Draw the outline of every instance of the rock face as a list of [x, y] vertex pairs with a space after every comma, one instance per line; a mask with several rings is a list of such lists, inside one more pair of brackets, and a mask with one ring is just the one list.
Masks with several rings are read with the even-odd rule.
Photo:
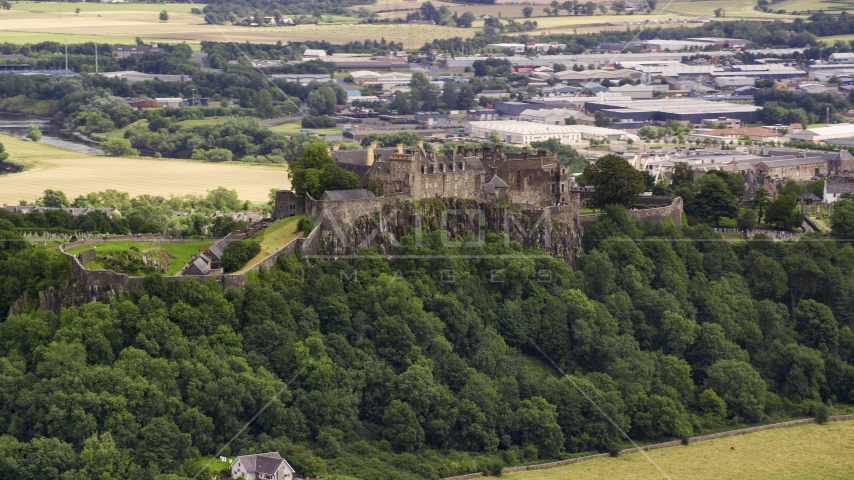
[[372, 249], [381, 254], [392, 254], [402, 237], [415, 232], [416, 247], [423, 239], [423, 234], [444, 230], [448, 235], [442, 235], [440, 241], [443, 246], [454, 249], [455, 255], [475, 254], [480, 242], [490, 234], [502, 234], [506, 242], [517, 242], [526, 247], [539, 249], [574, 266], [581, 249], [581, 232], [577, 207], [567, 206], [532, 209], [530, 205], [502, 205], [492, 202], [487, 203], [455, 198], [436, 198], [418, 202], [404, 201], [379, 205], [375, 212], [357, 216], [345, 214], [338, 209], [324, 211], [319, 220], [321, 231], [316, 247], [303, 253], [305, 257], [352, 258], [363, 249]]

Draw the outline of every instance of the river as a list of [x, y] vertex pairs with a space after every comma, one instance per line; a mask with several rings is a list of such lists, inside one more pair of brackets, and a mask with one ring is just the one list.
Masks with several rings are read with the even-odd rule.
[[0, 114], [0, 132], [15, 136], [21, 138], [25, 138], [30, 125], [36, 125], [40, 130], [42, 134], [41, 143], [89, 154], [96, 155], [103, 155], [104, 153], [101, 149], [87, 145], [87, 144], [67, 133], [63, 133], [57, 124], [41, 118], [6, 114]]

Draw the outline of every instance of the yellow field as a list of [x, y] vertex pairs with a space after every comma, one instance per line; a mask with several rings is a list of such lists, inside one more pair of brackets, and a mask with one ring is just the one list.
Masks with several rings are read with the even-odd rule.
[[[692, 1], [675, 1], [665, 8], [669, 12], [674, 12], [694, 16], [706, 16], [715, 20], [714, 11], [720, 7], [725, 11], [725, 16], [719, 20], [729, 20], [757, 18], [766, 18], [783, 20], [796, 18], [798, 17], [788, 14], [775, 14], [758, 11], [753, 9], [757, 2], [747, 2], [740, 0], [706, 0]], [[785, 6], [781, 3], [770, 5], [774, 10], [784, 9], [788, 12], [794, 10]], [[818, 4], [820, 0], [796, 0], [800, 2], [810, 2]], [[659, 3], [659, 8], [664, 8], [663, 4]]]
[[[266, 43], [313, 40], [324, 40], [336, 43], [384, 37], [389, 40], [403, 41], [407, 47], [415, 48], [432, 39], [458, 36], [467, 37], [474, 35], [474, 30], [438, 26], [376, 25], [341, 23], [347, 17], [329, 17], [336, 23], [287, 27], [254, 28], [228, 25], [211, 25], [204, 23], [203, 16], [189, 14], [193, 4], [132, 4], [46, 3], [13, 3], [11, 10], [0, 10], [0, 41], [19, 43], [49, 40], [74, 42], [97, 41], [112, 43], [132, 43], [137, 35], [147, 41], [159, 40], [180, 41], [196, 44], [203, 40]], [[166, 22], [159, 21], [160, 10], [166, 10], [171, 18]], [[76, 7], [81, 9], [81, 14], [75, 14]], [[203, 3], [195, 8], [204, 8]]]
[[[851, 446], [854, 441], [854, 422], [832, 422], [824, 425], [811, 424], [765, 431], [645, 452], [668, 477], [674, 479], [710, 480], [729, 479], [850, 479], [854, 470], [854, 456], [850, 455]], [[527, 480], [660, 479], [665, 477], [649, 460], [639, 453], [612, 458], [597, 459], [553, 469], [505, 474], [504, 476], [513, 480]]]
[[271, 188], [290, 188], [287, 176], [287, 168], [283, 166], [269, 166], [243, 165], [235, 163], [207, 163], [190, 161], [142, 158], [100, 157], [26, 141], [5, 135], [0, 135], [0, 139], [14, 161], [34, 165], [33, 169], [20, 173], [0, 176], [0, 204], [16, 204], [22, 199], [31, 202], [41, 196], [45, 189], [60, 189], [70, 198], [96, 191], [112, 189], [128, 193], [132, 196], [147, 194], [167, 196], [171, 195], [204, 194], [209, 190], [222, 186], [237, 190], [239, 198], [257, 202], [266, 202]]

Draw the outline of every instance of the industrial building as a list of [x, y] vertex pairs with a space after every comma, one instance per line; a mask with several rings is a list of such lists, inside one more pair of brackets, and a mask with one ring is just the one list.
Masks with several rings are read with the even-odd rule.
[[817, 143], [828, 140], [854, 137], [854, 124], [849, 124], [839, 124], [822, 127], [805, 129], [795, 133], [790, 134], [790, 138], [793, 139]]
[[606, 116], [619, 119], [663, 124], [670, 120], [675, 120], [683, 122], [690, 122], [695, 125], [701, 125], [703, 119], [723, 117], [737, 119], [744, 123], [754, 123], [756, 118], [756, 112], [760, 107], [752, 105], [748, 105], [683, 98], [625, 101], [597, 100], [587, 102], [584, 107], [591, 115], [601, 110]]
[[566, 120], [571, 118], [577, 119], [585, 115], [582, 111], [557, 108], [553, 109], [527, 109], [520, 113], [520, 120], [551, 125], [566, 125]]
[[471, 137], [483, 139], [488, 139], [494, 131], [498, 134], [502, 142], [517, 145], [528, 145], [532, 142], [548, 140], [554, 138], [558, 139], [561, 144], [573, 145], [581, 143], [582, 137], [581, 131], [575, 126], [546, 125], [537, 123], [520, 121], [473, 121], [468, 123], [466, 130]]

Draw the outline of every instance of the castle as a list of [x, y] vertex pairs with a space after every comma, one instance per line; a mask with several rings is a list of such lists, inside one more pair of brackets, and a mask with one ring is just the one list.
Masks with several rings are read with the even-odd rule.
[[[506, 153], [501, 145], [494, 147], [449, 149], [443, 152], [427, 151], [420, 141], [416, 146], [408, 147], [400, 145], [390, 148], [378, 148], [375, 143], [365, 149], [341, 151], [334, 147], [329, 152], [339, 166], [359, 176], [363, 188], [368, 188], [372, 183], [381, 187], [385, 195], [392, 195], [399, 199], [418, 200], [433, 198], [453, 198], [470, 199], [482, 202], [494, 202], [500, 199], [509, 204], [525, 204], [532, 208], [578, 204], [577, 184], [567, 168], [560, 163], [557, 156], [542, 149], [530, 154], [525, 147], [520, 154]], [[310, 196], [300, 197], [289, 191], [281, 191], [277, 194], [274, 218], [281, 218], [304, 213], [315, 215], [305, 204], [313, 200]], [[327, 195], [319, 201], [336, 200], [357, 200], [371, 197], [366, 190], [335, 192], [332, 199]]]

